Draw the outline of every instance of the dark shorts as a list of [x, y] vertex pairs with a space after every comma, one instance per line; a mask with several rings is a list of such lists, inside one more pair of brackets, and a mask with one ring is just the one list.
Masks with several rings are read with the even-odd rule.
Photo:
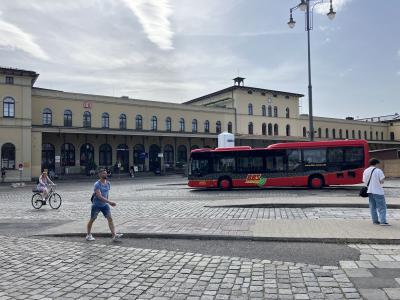
[[107, 204], [103, 206], [92, 205], [91, 210], [91, 218], [92, 220], [96, 219], [99, 213], [101, 211], [105, 218], [107, 218], [111, 217], [111, 213], [110, 206]]

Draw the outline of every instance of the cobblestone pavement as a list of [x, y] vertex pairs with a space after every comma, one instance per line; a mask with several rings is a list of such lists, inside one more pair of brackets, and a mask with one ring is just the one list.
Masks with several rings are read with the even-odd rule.
[[[344, 261], [338, 266], [320, 266], [303, 264], [294, 262], [264, 261], [234, 257], [209, 256], [197, 253], [188, 253], [160, 250], [151, 250], [96, 244], [87, 244], [0, 236], [0, 299], [92, 298], [189, 299], [363, 299], [400, 299], [400, 247], [385, 245], [351, 245], [362, 253], [359, 261]], [[120, 182], [114, 184], [110, 196], [119, 203], [113, 211], [114, 219], [120, 222], [130, 222], [130, 226], [137, 232], [162, 232], [220, 234], [237, 234], [244, 235], [257, 219], [369, 219], [369, 209], [357, 208], [239, 208], [203, 207], [216, 199], [283, 197], [341, 197], [354, 196], [359, 190], [355, 188], [331, 189], [320, 191], [297, 189], [252, 190], [228, 192], [210, 191], [192, 191], [186, 188], [181, 179], [173, 181], [162, 180], [156, 184], [150, 181]], [[46, 206], [39, 210], [32, 209], [30, 201], [32, 194], [29, 188], [13, 190], [1, 188], [0, 193], [0, 225], [8, 220], [47, 223], [87, 219], [90, 206], [91, 184], [85, 183], [59, 184], [57, 191], [63, 196], [63, 204], [59, 210], [53, 210]], [[388, 210], [388, 220], [400, 219], [400, 210]], [[387, 190], [391, 196], [398, 194], [399, 188]]]
[[322, 266], [276, 261], [245, 259], [234, 257], [211, 256], [191, 253], [112, 246], [20, 238], [0, 237], [0, 299], [98, 299], [102, 298], [109, 299], [362, 299], [344, 271], [336, 266]]
[[[113, 211], [115, 216], [121, 219], [132, 220], [154, 218], [194, 219], [225, 220], [283, 219], [322, 219], [326, 218], [353, 219], [369, 219], [369, 210], [365, 208], [243, 208], [203, 207], [211, 203], [216, 199], [246, 198], [269, 197], [281, 198], [308, 196], [313, 193], [317, 198], [327, 196], [327, 191], [315, 191], [299, 190], [280, 190], [262, 191], [258, 190], [226, 192], [210, 191], [201, 191], [193, 192], [180, 185], [128, 183], [114, 185], [110, 196], [117, 201], [118, 205]], [[60, 210], [51, 210], [47, 205], [39, 210], [32, 209], [31, 202], [32, 192], [27, 188], [20, 190], [1, 190], [0, 195], [0, 219], [11, 217], [17, 219], [40, 220], [73, 220], [86, 219], [90, 208], [90, 183], [77, 183], [76, 186], [68, 185], [62, 185], [56, 189], [62, 196], [63, 202]], [[400, 210], [394, 210], [388, 209], [388, 219], [400, 219]], [[343, 191], [338, 192], [334, 189], [330, 191], [330, 196], [339, 197]], [[355, 190], [350, 190], [354, 197]]]
[[400, 299], [400, 245], [367, 245], [362, 244], [358, 245], [349, 245], [361, 252], [360, 261], [343, 261], [339, 263], [341, 267], [354, 284], [361, 294], [364, 299], [382, 300], [389, 299]]

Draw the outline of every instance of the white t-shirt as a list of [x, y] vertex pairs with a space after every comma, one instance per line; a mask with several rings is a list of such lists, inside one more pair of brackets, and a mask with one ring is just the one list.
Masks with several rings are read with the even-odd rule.
[[363, 176], [363, 182], [367, 185], [370, 178], [372, 170], [376, 169], [375, 170], [372, 175], [372, 176], [368, 189], [367, 193], [377, 194], [380, 195], [384, 195], [383, 184], [381, 184], [381, 182], [385, 177], [383, 172], [381, 169], [371, 166], [364, 171]]

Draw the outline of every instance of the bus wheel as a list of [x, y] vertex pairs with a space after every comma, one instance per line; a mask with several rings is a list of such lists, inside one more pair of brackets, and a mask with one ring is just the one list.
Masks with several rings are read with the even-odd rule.
[[232, 182], [230, 178], [228, 177], [223, 177], [225, 178], [221, 178], [218, 182], [218, 187], [223, 190], [230, 190], [232, 187]]
[[308, 184], [310, 188], [315, 189], [321, 189], [325, 185], [324, 178], [320, 175], [314, 175], [309, 178], [309, 182]]

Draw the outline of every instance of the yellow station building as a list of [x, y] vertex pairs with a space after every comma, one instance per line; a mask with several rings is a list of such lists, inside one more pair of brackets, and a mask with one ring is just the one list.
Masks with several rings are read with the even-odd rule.
[[[125, 97], [114, 97], [67, 92], [35, 87], [35, 82], [39, 75], [33, 71], [0, 67], [0, 134], [1, 166], [6, 172], [6, 181], [18, 180], [21, 173], [23, 181], [38, 177], [43, 169], [53, 170], [59, 174], [84, 174], [99, 167], [119, 168], [120, 172], [126, 172], [133, 166], [136, 171], [175, 170], [183, 170], [187, 162], [191, 149], [217, 146], [217, 135], [224, 131], [235, 133], [236, 145], [249, 145], [255, 147], [264, 147], [272, 143], [288, 141], [303, 141], [308, 139], [308, 116], [299, 114], [299, 99], [304, 95], [296, 93], [244, 86], [244, 78], [235, 78], [233, 85], [219, 91], [179, 104], [167, 102], [142, 100]], [[374, 118], [361, 120], [314, 117], [315, 140], [338, 139], [367, 139], [371, 149], [400, 148], [400, 119], [398, 115], [387, 118]]]

